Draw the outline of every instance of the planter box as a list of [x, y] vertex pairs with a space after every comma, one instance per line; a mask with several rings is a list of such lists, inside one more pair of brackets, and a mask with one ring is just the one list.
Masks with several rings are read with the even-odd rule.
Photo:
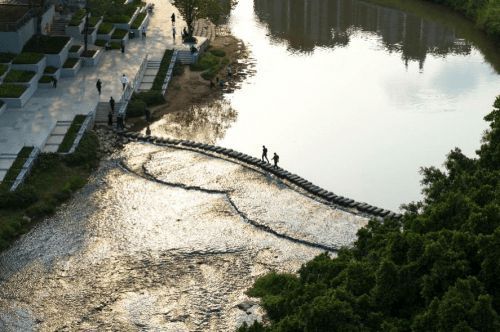
[[[79, 52], [69, 52], [68, 54], [69, 58], [79, 58], [84, 49], [84, 48], [82, 45], [79, 50], [77, 51]], [[64, 65], [64, 62], [63, 63]]]
[[[88, 36], [88, 44], [94, 44], [97, 39], [97, 29], [90, 28], [88, 29], [93, 29], [91, 33]], [[83, 33], [82, 32], [79, 39], [83, 42], [84, 42], [85, 37]]]
[[69, 26], [69, 25], [65, 27], [65, 32], [68, 36], [79, 39], [82, 33], [84, 27], [85, 21], [85, 17], [83, 17], [81, 23], [77, 26]]
[[105, 34], [97, 34], [97, 39], [107, 40], [107, 41], [111, 39], [111, 35], [113, 34], [116, 29], [113, 26], [113, 29], [109, 32], [111, 33]]
[[43, 75], [51, 76], [57, 78], [55, 79], [59, 80], [61, 76], [61, 68], [58, 68], [56, 72], [51, 74], [52, 73], [45, 73], [44, 71]]
[[134, 32], [136, 38], [141, 38], [142, 30], [143, 27], [147, 27], [147, 26], [149, 23], [150, 17], [149, 13], [148, 13], [141, 24], [138, 29], [130, 29], [130, 32]]
[[36, 91], [38, 86], [38, 81], [33, 85], [28, 87], [26, 91], [18, 98], [0, 98], [6, 105], [7, 107], [12, 108], [20, 108], [24, 106]]
[[127, 33], [124, 38], [120, 39], [112, 39], [109, 41], [114, 42], [121, 43], [123, 41], [125, 45], [128, 43], [129, 39], [129, 33]]
[[45, 54], [46, 58], [46, 64], [47, 66], [60, 67], [62, 66], [68, 57], [69, 51], [70, 48], [72, 43], [72, 39], [71, 38], [61, 51], [57, 54]]
[[134, 13], [128, 23], [113, 23], [113, 24], [115, 28], [120, 29], [129, 30], [132, 23], [135, 19], [135, 18], [138, 14], [140, 12], [140, 8], [136, 8], [135, 12]]
[[38, 83], [38, 87], [41, 88], [53, 88], [53, 83]]
[[61, 77], [72, 77], [76, 76], [76, 75], [81, 68], [82, 64], [80, 59], [73, 68], [61, 68]]
[[47, 64], [46, 63], [46, 57], [43, 57], [38, 63], [34, 64], [12, 64], [10, 69], [14, 69], [28, 71], [32, 71], [36, 72], [39, 77], [43, 72]]
[[4, 102], [0, 107], [0, 115], [6, 110], [7, 106], [8, 105]]
[[100, 25], [103, 21], [103, 16], [101, 16], [101, 17], [97, 23], [92, 27], [90, 28], [93, 28], [97, 31], [98, 30]]
[[30, 81], [26, 82], [9, 82], [9, 84], [24, 85], [30, 87], [37, 84], [39, 79], [40, 79], [39, 75], [35, 74], [31, 79]]
[[81, 58], [82, 61], [84, 66], [96, 66], [99, 62], [101, 59], [103, 55], [103, 51], [101, 50], [97, 50], [97, 51], [92, 58], [82, 57]]

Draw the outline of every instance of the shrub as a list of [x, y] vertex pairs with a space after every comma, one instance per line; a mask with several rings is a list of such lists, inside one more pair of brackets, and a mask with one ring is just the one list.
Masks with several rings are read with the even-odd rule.
[[69, 52], [73, 53], [77, 53], [82, 47], [82, 45], [74, 45], [70, 48]]
[[73, 120], [61, 143], [58, 148], [58, 152], [69, 152], [82, 125], [85, 120], [86, 116], [84, 115], [76, 115]]
[[63, 65], [63, 68], [74, 68], [78, 62], [80, 60], [76, 58], [68, 58]]
[[115, 30], [111, 36], [111, 39], [122, 39], [128, 34], [128, 30], [120, 29], [115, 29]]
[[113, 29], [113, 24], [106, 22], [102, 22], [104, 23], [101, 23], [98, 29], [98, 34], [109, 34]]
[[144, 115], [145, 114], [146, 106], [147, 106], [145, 102], [141, 100], [137, 99], [130, 101], [127, 107], [126, 113], [127, 117], [139, 117]]
[[5, 209], [15, 209], [24, 208], [34, 203], [39, 199], [32, 187], [27, 186], [23, 186], [17, 190], [13, 192], [7, 191], [0, 191], [0, 208]]
[[43, 35], [39, 36], [35, 35], [26, 43], [23, 49], [23, 52], [32, 52], [48, 54], [56, 54], [60, 53], [70, 40], [70, 37], [62, 36], [49, 36]]
[[99, 159], [98, 156], [98, 152], [99, 142], [97, 136], [92, 132], [86, 132], [83, 137], [74, 153], [65, 155], [63, 159], [65, 163], [69, 166], [81, 166], [90, 169], [97, 167]]
[[14, 58], [12, 63], [15, 64], [36, 64], [41, 61], [44, 57], [44, 54], [39, 53], [23, 52], [18, 55]]
[[209, 53], [210, 52], [213, 55], [219, 57], [225, 57], [226, 53], [224, 50], [216, 49], [210, 49]]
[[99, 16], [91, 16], [89, 19], [89, 27], [94, 28], [95, 28], [97, 24], [100, 21], [101, 17]]
[[55, 202], [51, 202], [43, 201], [35, 204], [26, 209], [26, 214], [30, 217], [35, 219], [39, 219], [52, 214], [56, 211]]
[[0, 52], [0, 63], [10, 63], [16, 56], [16, 54], [12, 53]]
[[44, 71], [45, 74], [55, 74], [58, 69], [58, 68], [51, 66], [49, 66], [45, 68]]
[[131, 29], [139, 29], [139, 28], [143, 22], [147, 15], [146, 11], [141, 13], [139, 13], [134, 20], [131, 25]]
[[134, 93], [132, 97], [132, 101], [136, 100], [140, 100], [144, 102], [147, 106], [153, 106], [160, 105], [165, 103], [165, 100], [161, 92], [156, 91], [152, 90], [153, 91], [147, 91], [138, 93]]
[[5, 84], [6, 83], [15, 83], [13, 82], [22, 83], [26, 83], [30, 81], [36, 74], [35, 72], [29, 71], [14, 70], [10, 70], [9, 72], [4, 79]]
[[54, 78], [51, 76], [47, 75], [43, 75], [39, 80], [38, 82], [43, 84], [46, 83], [52, 83]]
[[85, 16], [86, 12], [85, 9], [80, 9], [74, 13], [68, 25], [73, 26], [77, 26], [81, 24], [82, 20]]
[[19, 98], [27, 89], [27, 87], [23, 85], [15, 84], [0, 84], [0, 98]]
[[109, 15], [104, 17], [105, 22], [116, 23], [127, 23], [130, 21], [131, 17], [131, 15]]

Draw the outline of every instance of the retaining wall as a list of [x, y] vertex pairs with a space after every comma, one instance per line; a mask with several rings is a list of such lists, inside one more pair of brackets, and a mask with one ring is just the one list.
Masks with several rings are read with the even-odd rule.
[[354, 213], [358, 212], [370, 217], [399, 219], [403, 215], [362, 202], [358, 202], [348, 198], [334, 194], [310, 182], [295, 174], [289, 172], [279, 167], [275, 167], [256, 158], [233, 150], [207, 144], [199, 143], [187, 140], [183, 140], [144, 135], [136, 132], [119, 132], [118, 134], [133, 140], [153, 143], [159, 145], [201, 151], [211, 154], [224, 156], [263, 170], [276, 176], [281, 179], [285, 180], [309, 193], [326, 201], [342, 207], [350, 209]]

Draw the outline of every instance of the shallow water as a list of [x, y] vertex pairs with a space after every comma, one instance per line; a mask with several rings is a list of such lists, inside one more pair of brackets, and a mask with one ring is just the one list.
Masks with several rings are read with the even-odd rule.
[[0, 254], [0, 331], [102, 331], [106, 330], [191, 331], [232, 331], [243, 322], [261, 318], [263, 310], [244, 294], [256, 277], [272, 270], [294, 272], [302, 264], [327, 249], [334, 255], [337, 248], [351, 244], [358, 229], [366, 224], [367, 219], [325, 204], [289, 187], [275, 178], [233, 162], [210, 157], [204, 154], [131, 142], [111, 160], [105, 161], [86, 187], [49, 219], [41, 223], [8, 250]]
[[270, 155], [276, 151], [280, 156], [281, 166], [335, 193], [378, 206], [395, 210], [402, 204], [420, 198], [420, 166], [440, 166], [451, 149], [458, 147], [471, 157], [479, 146], [481, 135], [488, 125], [483, 121], [500, 89], [500, 53], [470, 22], [440, 7], [417, 1], [391, 1], [396, 7], [385, 6], [386, 1], [369, 2], [353, 0], [240, 0], [238, 6], [233, 10], [229, 26], [233, 34], [245, 43], [250, 52], [255, 70], [233, 94], [226, 94], [224, 103], [199, 108], [184, 115], [171, 114], [153, 126], [153, 134], [172, 136], [218, 144], [259, 157], [262, 144], [268, 146]]

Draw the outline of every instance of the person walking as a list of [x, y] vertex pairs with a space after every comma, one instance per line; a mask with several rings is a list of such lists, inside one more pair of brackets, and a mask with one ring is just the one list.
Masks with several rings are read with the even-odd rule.
[[174, 25], [172, 28], [172, 30], [173, 40], [175, 44], [176, 34], [176, 29]]
[[113, 97], [111, 96], [109, 101], [111, 112], [114, 113], [115, 109], [115, 101]]
[[121, 53], [125, 53], [125, 44], [123, 40], [121, 40]]
[[144, 25], [142, 28], [142, 38], [145, 39], [146, 37], [146, 28]]
[[171, 18], [172, 24], [175, 24], [176, 17], [174, 12], [173, 14], [172, 12]]
[[113, 113], [114, 112], [110, 111], [108, 113], [108, 126], [112, 126], [113, 122]]
[[267, 156], [268, 149], [267, 149], [264, 144], [262, 147], [263, 148], [262, 151], [262, 161], [265, 161], [266, 160], [268, 164], [269, 162], [269, 160]]
[[128, 77], [124, 74], [123, 74], [120, 80], [122, 84], [122, 92], [126, 88], [129, 82]]
[[58, 81], [56, 77], [54, 75], [52, 79], [53, 88], [57, 88], [57, 85]]
[[102, 85], [102, 83], [100, 79], [98, 79], [96, 83], [96, 86], [99, 96], [101, 95]]
[[277, 168], [278, 168], [279, 157], [275, 151], [273, 158], [272, 158], [274, 162], [274, 167]]

